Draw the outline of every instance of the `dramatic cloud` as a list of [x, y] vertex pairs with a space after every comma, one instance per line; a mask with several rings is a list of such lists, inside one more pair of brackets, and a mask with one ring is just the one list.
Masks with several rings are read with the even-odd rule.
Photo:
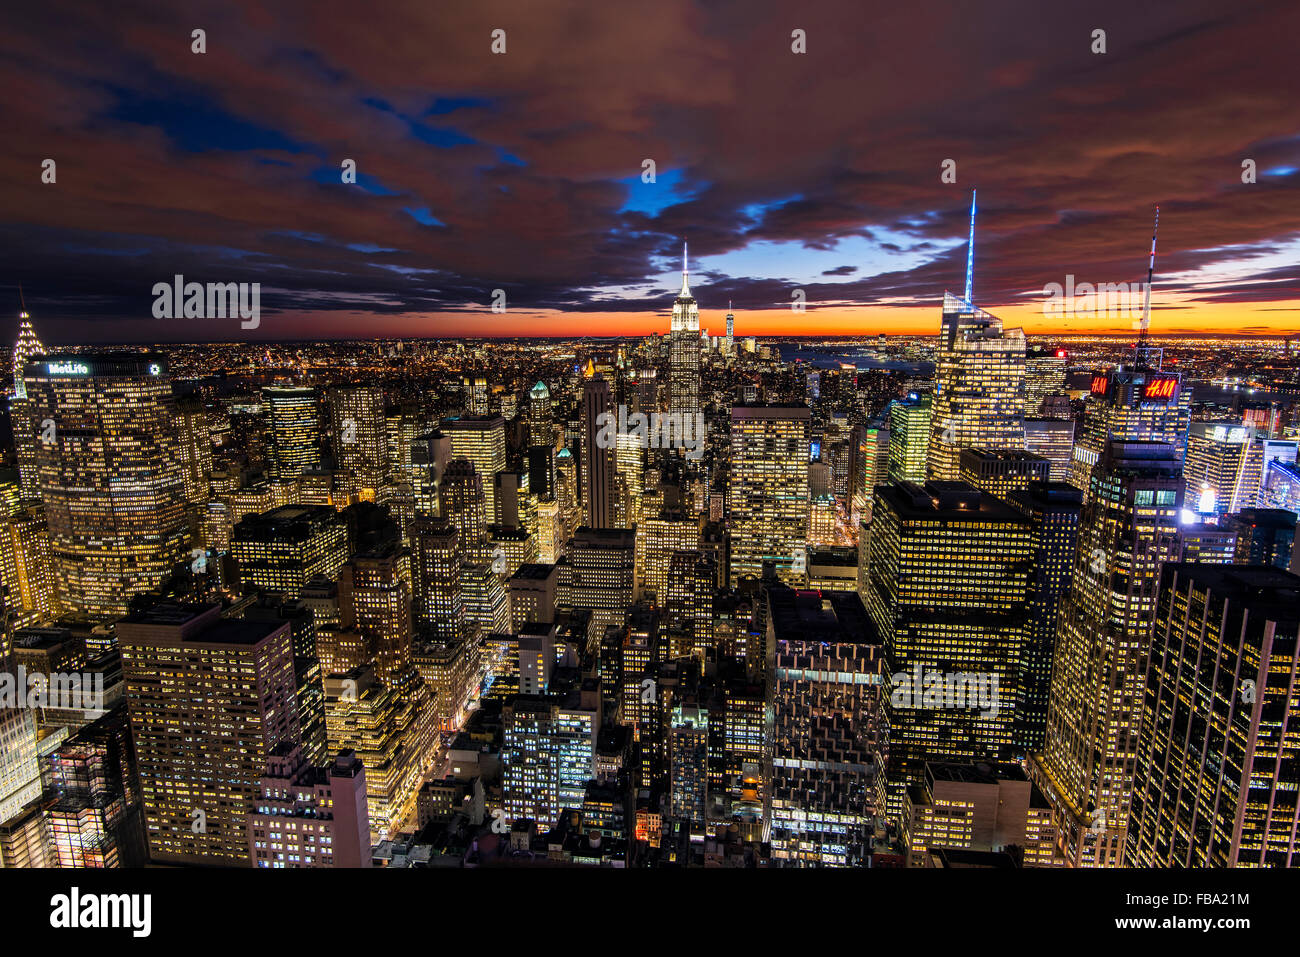
[[[20, 283], [49, 341], [233, 339], [238, 325], [150, 319], [152, 285], [179, 273], [197, 281], [262, 282], [265, 320], [256, 336], [614, 332], [662, 327], [685, 238], [703, 303], [795, 328], [875, 331], [873, 316], [911, 305], [920, 324], [933, 324], [937, 299], [963, 282], [970, 187], [979, 187], [975, 291], [981, 306], [1024, 306], [1050, 282], [1143, 280], [1153, 207], [1160, 204], [1160, 296], [1206, 326], [1292, 330], [1300, 283], [1300, 76], [1294, 56], [1300, 9], [1292, 0], [1158, 4], [1099, 2], [1077, 12], [1039, 1], [868, 5], [849, 0], [793, 6], [771, 0], [666, 0], [650, 5], [503, 2], [447, 3], [255, 2], [87, 4], [52, 1], [0, 14], [0, 68], [6, 148], [0, 155], [0, 233], [7, 251], [4, 286]], [[796, 287], [814, 308], [793, 323], [788, 307]], [[506, 291], [508, 320], [487, 310], [495, 288]], [[791, 52], [793, 29], [806, 30], [807, 53]], [[341, 183], [341, 163], [355, 160], [357, 184]], [[57, 162], [57, 182], [41, 183], [44, 159]], [[205, 30], [207, 53], [191, 52], [193, 30]], [[1106, 53], [1092, 53], [1094, 29], [1106, 30]], [[506, 53], [491, 52], [496, 29], [505, 30]], [[940, 181], [947, 159], [956, 162], [956, 183]], [[1241, 181], [1248, 158], [1257, 182]]]

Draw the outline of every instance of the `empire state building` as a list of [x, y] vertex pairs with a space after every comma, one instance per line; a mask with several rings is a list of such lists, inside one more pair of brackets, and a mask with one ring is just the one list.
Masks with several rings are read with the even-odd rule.
[[684, 242], [683, 254], [682, 288], [673, 305], [669, 341], [669, 411], [693, 415], [698, 411], [701, 381], [701, 347], [698, 305], [689, 288], [686, 246]]

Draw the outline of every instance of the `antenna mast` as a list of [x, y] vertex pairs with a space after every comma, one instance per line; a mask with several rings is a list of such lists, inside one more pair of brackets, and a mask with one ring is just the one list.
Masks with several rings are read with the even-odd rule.
[[1148, 275], [1145, 290], [1143, 314], [1140, 325], [1140, 332], [1135, 352], [1135, 357], [1139, 365], [1145, 365], [1147, 355], [1151, 351], [1148, 347], [1148, 339], [1150, 319], [1151, 291], [1152, 286], [1158, 227], [1159, 208], [1157, 204], [1155, 208], [1155, 216], [1149, 262]]

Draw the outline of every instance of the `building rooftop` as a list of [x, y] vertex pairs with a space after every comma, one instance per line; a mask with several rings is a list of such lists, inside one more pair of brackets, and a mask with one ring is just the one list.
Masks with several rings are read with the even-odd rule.
[[963, 448], [960, 453], [960, 457], [963, 463], [968, 460], [974, 462], [1049, 462], [1043, 456], [1025, 450], [998, 448]]
[[118, 621], [117, 626], [119, 633], [136, 640], [151, 640], [175, 641], [178, 636], [185, 644], [208, 645], [257, 645], [275, 633], [289, 628], [286, 620], [262, 620], [220, 617], [221, 608], [219, 604], [204, 605], [196, 604], [161, 603], [147, 610], [133, 613]]
[[1234, 565], [1203, 563], [1169, 563], [1164, 566], [1164, 575], [1178, 574], [1180, 581], [1191, 581], [1221, 597], [1249, 605], [1253, 616], [1266, 616], [1269, 620], [1296, 622], [1300, 617], [1300, 575], [1269, 565]]
[[519, 566], [511, 579], [544, 580], [557, 573], [558, 566], [554, 564], [524, 563]]
[[799, 404], [744, 403], [733, 405], [731, 413], [732, 419], [761, 418], [782, 418], [811, 419], [811, 410], [807, 405]]
[[1293, 529], [1297, 526], [1298, 517], [1296, 513], [1285, 509], [1271, 508], [1245, 508], [1224, 518], [1234, 525], [1243, 525], [1259, 526], [1271, 528]]
[[904, 519], [948, 520], [953, 519], [968, 520], [973, 517], [996, 522], [1022, 522], [1027, 521], [1018, 511], [967, 483], [950, 481], [932, 481], [921, 485], [911, 482], [902, 482], [876, 487], [876, 497], [883, 500]]
[[983, 762], [974, 763], [927, 763], [926, 768], [927, 776], [936, 781], [945, 781], [965, 783], [981, 783], [994, 784], [1000, 781], [1014, 781], [1021, 782], [1029, 780], [1020, 765], [1012, 763], [995, 764]]
[[767, 591], [773, 632], [777, 641], [819, 641], [834, 643], [881, 644], [880, 638], [856, 592], [845, 590], [797, 590], [783, 584], [768, 586]]

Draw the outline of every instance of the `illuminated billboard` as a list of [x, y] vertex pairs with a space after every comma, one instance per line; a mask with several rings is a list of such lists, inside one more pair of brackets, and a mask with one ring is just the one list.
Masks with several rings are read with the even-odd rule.
[[1179, 378], [1173, 375], [1165, 375], [1161, 376], [1155, 376], [1148, 380], [1143, 388], [1143, 401], [1165, 402], [1170, 403], [1176, 400], [1178, 394]]

